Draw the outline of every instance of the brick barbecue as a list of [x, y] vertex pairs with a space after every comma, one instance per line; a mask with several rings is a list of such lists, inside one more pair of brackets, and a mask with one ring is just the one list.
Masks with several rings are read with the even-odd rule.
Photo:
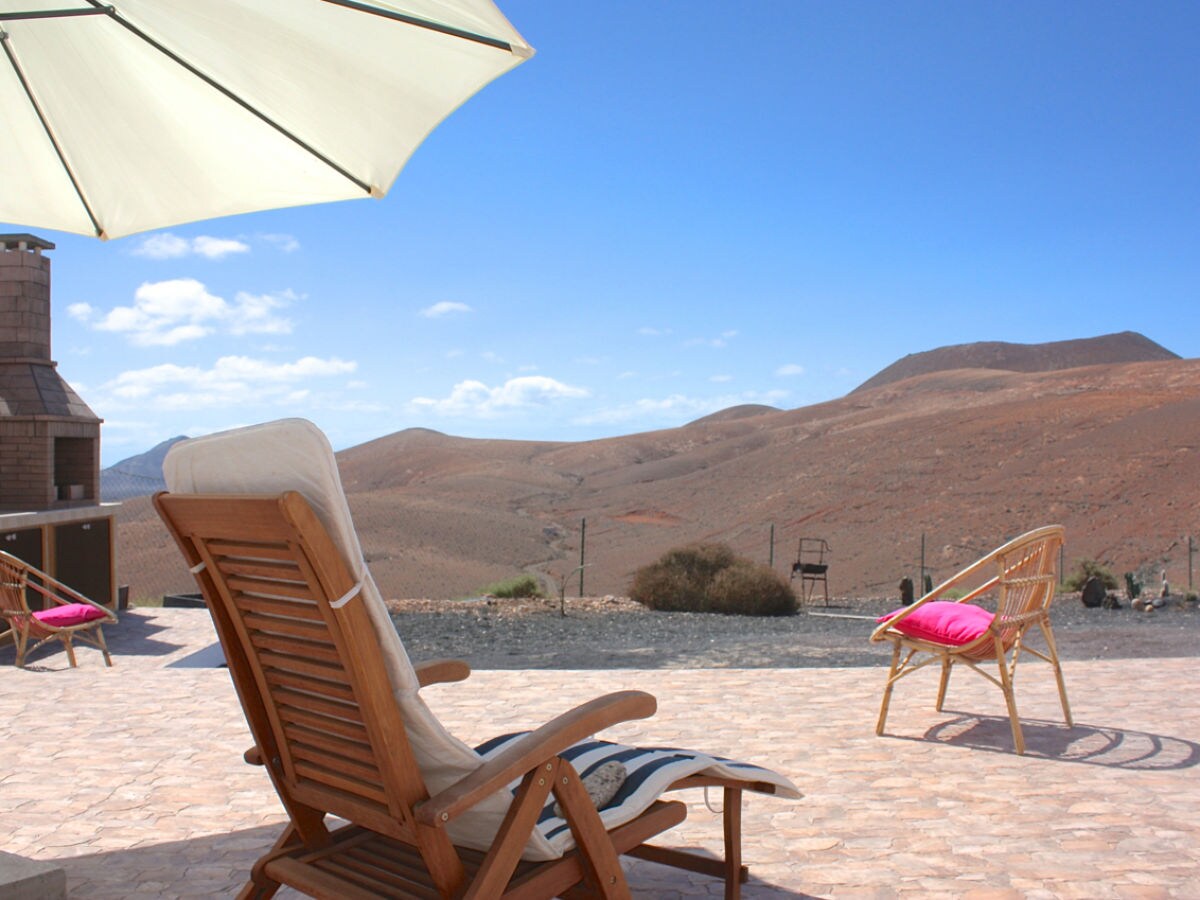
[[0, 234], [0, 548], [51, 574], [95, 601], [111, 605], [116, 601], [113, 515], [117, 504], [101, 504], [99, 492], [100, 419], [58, 373], [51, 355], [51, 319], [50, 258], [44, 253], [56, 245], [29, 234]]
[[0, 235], [0, 511], [44, 510], [98, 503], [100, 419], [59, 375], [51, 358], [50, 259], [42, 251], [54, 249], [53, 244], [30, 235]]

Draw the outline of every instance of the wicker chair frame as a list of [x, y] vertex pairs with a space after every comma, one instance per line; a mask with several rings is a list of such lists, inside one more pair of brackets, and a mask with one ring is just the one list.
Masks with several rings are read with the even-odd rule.
[[[59, 639], [65, 648], [71, 667], [77, 666], [73, 643], [76, 639], [99, 649], [107, 666], [112, 667], [111, 656], [104, 640], [102, 624], [117, 624], [117, 617], [112, 611], [88, 598], [44, 572], [6, 552], [0, 550], [0, 616], [11, 629], [16, 650], [15, 665], [22, 668], [28, 655], [50, 641]], [[59, 626], [40, 621], [29, 607], [27, 590], [42, 595], [47, 604], [64, 605], [82, 603], [104, 612], [104, 617], [75, 625]]]
[[[958, 573], [873, 630], [871, 641], [893, 643], [891, 664], [875, 732], [883, 735], [893, 688], [899, 680], [937, 661], [942, 667], [935, 709], [942, 710], [953, 665], [963, 664], [998, 686], [1005, 696], [1016, 753], [1024, 755], [1025, 745], [1015, 699], [1014, 684], [1017, 664], [1024, 653], [1044, 661], [1053, 666], [1066, 725], [1073, 725], [1065, 684], [1048, 613], [1058, 586], [1057, 564], [1065, 529], [1053, 524], [1022, 534]], [[976, 639], [961, 645], [945, 644], [904, 634], [895, 627], [931, 601], [949, 599], [948, 593], [974, 584], [990, 572], [995, 573], [955, 601], [961, 603], [978, 602], [986, 596], [996, 597], [996, 615], [987, 630]], [[1028, 644], [1026, 637], [1034, 627], [1043, 635], [1045, 651]], [[989, 662], [997, 663], [996, 675], [980, 665]]]

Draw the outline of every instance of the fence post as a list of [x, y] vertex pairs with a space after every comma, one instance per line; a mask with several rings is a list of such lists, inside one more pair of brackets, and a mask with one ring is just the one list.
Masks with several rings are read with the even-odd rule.
[[775, 534], [775, 527], [774, 523], [771, 523], [770, 528], [769, 553], [769, 567], [774, 568]]
[[1193, 538], [1190, 534], [1188, 540], [1188, 589], [1190, 594], [1193, 590], [1193, 556], [1195, 552], [1195, 546]]
[[926, 536], [924, 532], [921, 533], [920, 556], [920, 578], [919, 583], [922, 589], [922, 593], [924, 593], [925, 578], [926, 562], [925, 564], [926, 550]]
[[586, 531], [586, 517], [581, 518], [581, 530], [580, 545], [579, 596], [584, 598], [584, 577], [585, 555]]

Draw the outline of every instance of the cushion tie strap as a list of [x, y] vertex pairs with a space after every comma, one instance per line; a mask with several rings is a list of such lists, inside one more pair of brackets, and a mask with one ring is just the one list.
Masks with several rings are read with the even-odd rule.
[[198, 574], [203, 571], [206, 567], [206, 563], [202, 561], [189, 569], [190, 573], [194, 575]]
[[338, 609], [344, 606], [352, 599], [361, 592], [363, 585], [363, 581], [359, 580], [353, 587], [337, 600], [330, 603], [330, 607], [334, 609]]

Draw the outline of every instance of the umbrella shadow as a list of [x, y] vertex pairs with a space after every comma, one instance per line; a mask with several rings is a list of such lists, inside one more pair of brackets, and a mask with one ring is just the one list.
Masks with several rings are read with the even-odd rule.
[[[182, 895], [186, 889], [212, 896], [233, 896], [245, 884], [255, 861], [269, 850], [283, 829], [281, 823], [182, 840], [51, 860], [65, 870], [70, 894], [116, 896], [152, 886], [164, 896]], [[646, 861], [624, 857], [623, 861], [634, 896], [687, 893], [694, 891], [693, 874]], [[792, 898], [796, 900], [815, 900], [815, 896], [758, 881], [752, 876], [741, 886], [744, 898]]]
[[[1135, 730], [1076, 723], [1072, 728], [1060, 721], [1021, 719], [1028, 757], [1138, 771], [1164, 771], [1188, 769], [1200, 765], [1200, 744], [1186, 739]], [[934, 725], [920, 738], [910, 739], [1015, 755], [1009, 718], [1001, 716], [990, 716], [954, 711], [956, 718]]]

